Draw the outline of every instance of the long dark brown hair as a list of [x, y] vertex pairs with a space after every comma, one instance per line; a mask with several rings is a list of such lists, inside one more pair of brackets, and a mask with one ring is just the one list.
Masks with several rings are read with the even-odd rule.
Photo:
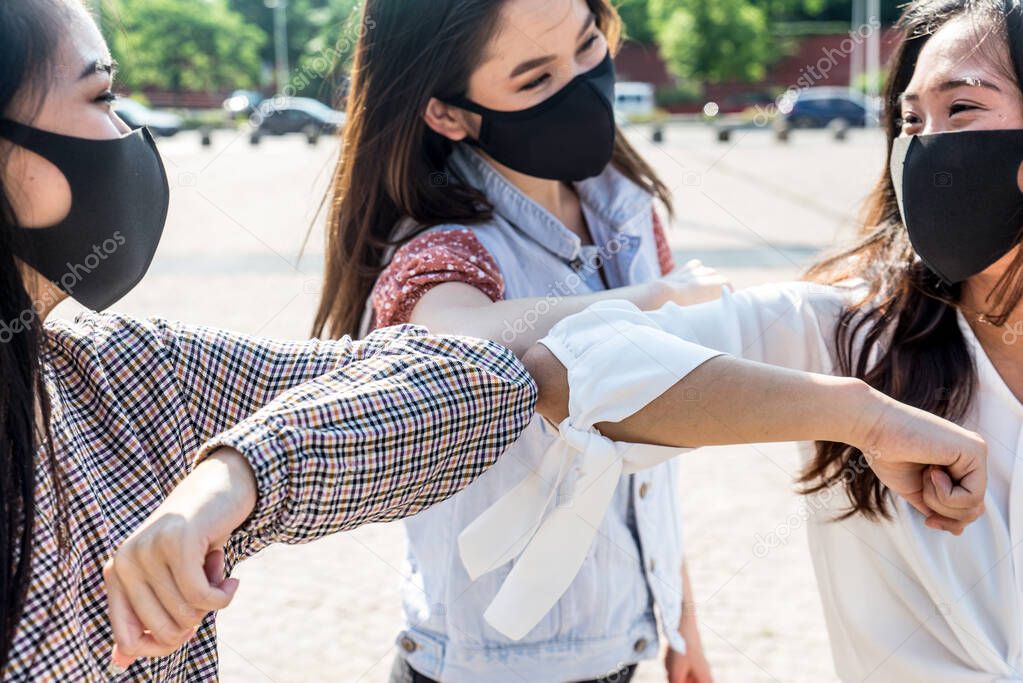
[[[810, 280], [831, 285], [852, 278], [862, 278], [870, 284], [863, 301], [845, 310], [840, 318], [835, 339], [840, 373], [859, 378], [894, 399], [956, 422], [965, 418], [976, 390], [976, 368], [957, 320], [963, 286], [945, 284], [916, 258], [900, 214], [888, 163], [862, 211], [863, 236], [858, 244], [815, 265], [805, 276]], [[889, 152], [902, 131], [900, 98], [913, 77], [919, 55], [930, 37], [949, 22], [965, 17], [973, 21], [978, 35], [978, 48], [1010, 81], [1020, 84], [1014, 56], [1007, 61], [1008, 25], [1018, 31], [1018, 3], [1000, 0], [918, 0], [908, 5], [899, 24], [905, 38], [894, 56], [886, 89], [884, 118]], [[813, 494], [839, 484], [844, 486], [850, 505], [845, 517], [861, 513], [873, 519], [890, 515], [886, 490], [869, 467], [862, 451], [843, 443], [819, 442], [816, 455], [802, 474], [803, 493]], [[1023, 249], [1019, 250], [1014, 260], [987, 300], [993, 308], [983, 314], [988, 323], [1003, 326], [1023, 295]]]
[[[428, 128], [422, 116], [431, 97], [451, 98], [466, 92], [470, 78], [499, 24], [502, 0], [366, 0], [352, 70], [341, 153], [330, 193], [327, 233], [326, 276], [313, 334], [337, 336], [357, 334], [374, 283], [382, 270], [387, 249], [396, 245], [391, 234], [400, 220], [410, 219], [422, 230], [444, 223], [475, 224], [492, 218], [492, 206], [476, 189], [440, 181], [454, 143]], [[671, 191], [620, 134], [612, 162], [624, 175], [659, 199], [672, 211]], [[622, 35], [622, 23], [610, 0], [586, 0], [613, 50], [617, 50]]]
[[[31, 322], [24, 326], [25, 313], [34, 311], [33, 303], [23, 283], [21, 267], [13, 255], [16, 244], [18, 224], [8, 190], [0, 180], [0, 324], [0, 436], [0, 629], [0, 676], [8, 663], [15, 630], [22, 613], [31, 577], [33, 530], [36, 519], [37, 450], [44, 450], [43, 463], [56, 483], [56, 464], [48, 429], [50, 409], [43, 380], [41, 357], [44, 335], [38, 316], [31, 315]], [[5, 0], [0, 3], [0, 116], [13, 117], [16, 103], [22, 116], [33, 111], [25, 102], [39, 101], [50, 78], [59, 37], [68, 23], [65, 0]], [[37, 427], [37, 409], [41, 419], [43, 434]], [[9, 159], [0, 157], [0, 168], [5, 168]], [[24, 329], [11, 330], [12, 325]]]

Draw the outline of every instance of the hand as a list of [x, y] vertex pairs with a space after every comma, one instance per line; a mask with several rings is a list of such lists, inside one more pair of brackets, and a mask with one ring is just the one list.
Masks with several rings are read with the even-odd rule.
[[104, 568], [110, 619], [115, 641], [111, 670], [122, 671], [140, 657], [159, 657], [171, 654], [191, 639], [208, 613], [225, 607], [231, 602], [238, 587], [238, 580], [225, 578], [223, 547], [232, 532], [248, 518], [256, 504], [256, 482], [249, 463], [237, 452], [224, 448], [196, 467], [151, 516], [124, 542]]
[[669, 646], [664, 661], [667, 674], [667, 683], [714, 683], [710, 667], [705, 655], [698, 627], [695, 608], [690, 607], [688, 599], [683, 606], [683, 615], [680, 625], [679, 631], [686, 643], [687, 651], [684, 655], [674, 650]]
[[667, 286], [665, 290], [663, 303], [672, 302], [682, 306], [692, 305], [716, 300], [720, 298], [724, 287], [731, 289], [731, 285], [725, 277], [712, 268], [705, 266], [698, 260], [692, 260], [661, 279], [657, 282]]
[[984, 499], [987, 482], [987, 445], [980, 436], [932, 414], [900, 403], [877, 392], [873, 392], [872, 407], [866, 413], [858, 428], [859, 436], [850, 442], [864, 453], [867, 461], [882, 483], [926, 516], [928, 527], [945, 530], [958, 535], [984, 512]]

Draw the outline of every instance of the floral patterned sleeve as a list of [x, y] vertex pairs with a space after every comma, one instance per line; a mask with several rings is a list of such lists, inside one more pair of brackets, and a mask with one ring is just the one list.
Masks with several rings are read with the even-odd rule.
[[654, 235], [657, 248], [658, 258], [662, 275], [667, 275], [676, 269], [676, 263], [666, 235], [666, 231], [659, 215], [656, 209], [653, 210], [653, 217]]
[[374, 329], [409, 323], [413, 310], [425, 294], [438, 285], [450, 282], [460, 282], [479, 289], [494, 302], [504, 298], [504, 281], [496, 262], [469, 228], [422, 234], [410, 241], [397, 251], [394, 258], [378, 279], [372, 298], [375, 317]]

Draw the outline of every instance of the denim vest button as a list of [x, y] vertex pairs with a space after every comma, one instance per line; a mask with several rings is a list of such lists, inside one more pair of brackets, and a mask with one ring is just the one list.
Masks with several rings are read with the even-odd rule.
[[407, 636], [401, 638], [400, 643], [400, 647], [407, 653], [411, 653], [415, 652], [419, 648], [416, 642]]
[[640, 653], [646, 650], [648, 643], [645, 638], [641, 638], [635, 642], [634, 647], [634, 652]]

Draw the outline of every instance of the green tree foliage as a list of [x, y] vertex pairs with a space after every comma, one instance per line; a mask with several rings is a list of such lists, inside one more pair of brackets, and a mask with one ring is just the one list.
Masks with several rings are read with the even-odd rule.
[[252, 87], [258, 84], [262, 68], [260, 51], [266, 42], [266, 34], [257, 26], [247, 23], [242, 15], [231, 10], [224, 0], [105, 0], [102, 4], [104, 29], [115, 57], [120, 64], [120, 79], [128, 88], [137, 89], [149, 87], [169, 90], [174, 92], [207, 91]]
[[[770, 64], [783, 54], [784, 42], [778, 39], [780, 25], [792, 22], [851, 22], [852, 18], [852, 0], [646, 0], [646, 25], [673, 73], [684, 81], [755, 81], [763, 78]], [[902, 0], [881, 0], [882, 22], [889, 24], [896, 20]], [[642, 22], [641, 1], [625, 3], [634, 21]]]
[[655, 35], [651, 26], [649, 10], [649, 0], [618, 0], [616, 5], [625, 27], [625, 38], [636, 42], [647, 44], [655, 42]]
[[[369, 29], [360, 26], [361, 0], [288, 0], [286, 12], [288, 33], [289, 59], [291, 74], [287, 88], [288, 92], [318, 96], [328, 100], [335, 99], [332, 91], [338, 80], [343, 80], [347, 64], [361, 31]], [[272, 37], [274, 33], [274, 12], [261, 0], [228, 0], [229, 6], [272, 38], [262, 46], [260, 56], [265, 64], [272, 65], [276, 59]]]
[[697, 79], [707, 81], [741, 80], [754, 81], [764, 77], [767, 66], [774, 55], [769, 21], [765, 9], [748, 0], [650, 0], [649, 9], [652, 28], [660, 45], [662, 54], [674, 74], [684, 80]]

